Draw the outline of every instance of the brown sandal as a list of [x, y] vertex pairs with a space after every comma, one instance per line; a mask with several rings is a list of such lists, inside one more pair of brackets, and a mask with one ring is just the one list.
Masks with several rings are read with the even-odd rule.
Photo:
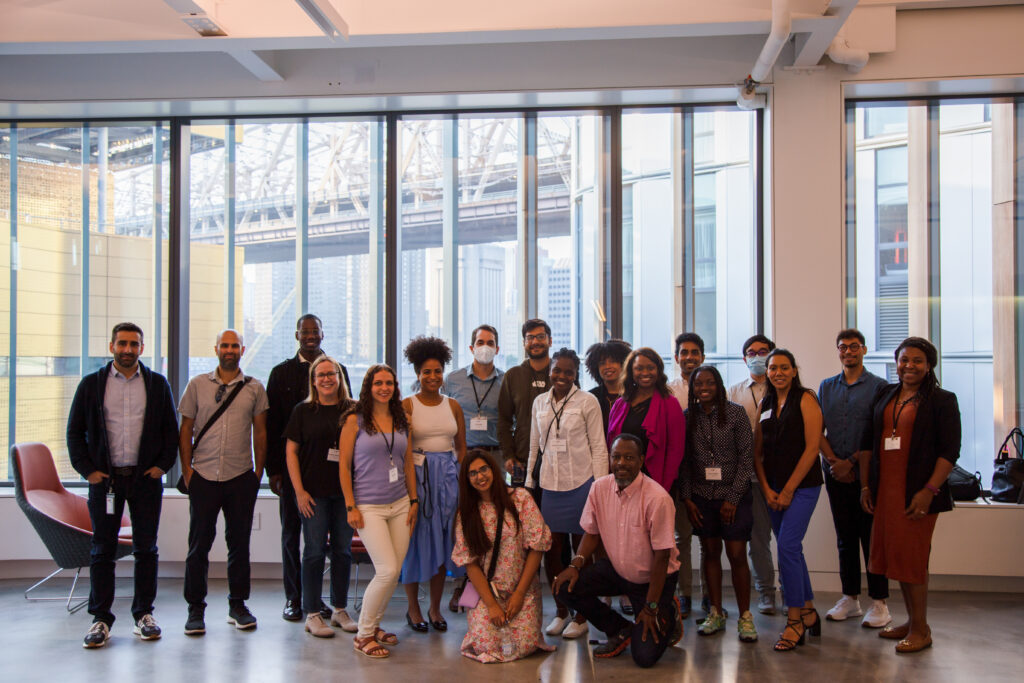
[[373, 637], [369, 637], [361, 639], [357, 637], [354, 640], [354, 650], [373, 659], [382, 659], [390, 656], [390, 651], [378, 643]]
[[396, 645], [399, 641], [397, 635], [393, 633], [389, 633], [378, 627], [375, 632], [374, 638], [377, 643], [384, 645]]

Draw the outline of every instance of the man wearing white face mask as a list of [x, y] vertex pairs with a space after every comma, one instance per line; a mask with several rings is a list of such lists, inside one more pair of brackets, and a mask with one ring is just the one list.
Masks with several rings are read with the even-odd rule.
[[497, 329], [484, 323], [472, 331], [470, 349], [475, 360], [468, 366], [452, 371], [445, 380], [445, 393], [460, 404], [466, 419], [466, 436], [467, 448], [481, 448], [498, 455], [499, 442], [497, 436], [498, 396], [504, 372], [495, 367], [494, 359], [499, 350]]
[[[773, 614], [775, 610], [775, 571], [770, 549], [771, 523], [766, 503], [755, 475], [752, 480], [753, 506], [753, 525], [749, 549], [755, 587], [759, 594], [758, 610], [763, 614]], [[759, 406], [767, 391], [766, 374], [767, 355], [775, 348], [775, 344], [764, 335], [756, 334], [747, 339], [742, 348], [743, 357], [751, 376], [730, 387], [728, 391], [728, 400], [742, 406], [746, 412], [753, 431], [760, 417]]]

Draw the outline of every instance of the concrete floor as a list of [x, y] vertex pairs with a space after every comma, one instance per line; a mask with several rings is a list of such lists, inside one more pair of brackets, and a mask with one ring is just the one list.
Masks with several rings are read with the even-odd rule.
[[[392, 599], [384, 624], [402, 639], [389, 660], [374, 661], [352, 652], [352, 637], [339, 631], [335, 639], [315, 639], [304, 632], [302, 624], [281, 620], [282, 595], [279, 581], [255, 581], [249, 606], [260, 621], [257, 630], [243, 633], [226, 624], [226, 581], [211, 581], [206, 636], [192, 639], [181, 633], [186, 614], [181, 580], [162, 579], [155, 614], [165, 633], [161, 641], [143, 642], [132, 636], [128, 600], [115, 601], [117, 619], [107, 648], [86, 651], [80, 645], [91, 619], [84, 609], [69, 616], [61, 603], [27, 603], [21, 594], [31, 581], [0, 580], [0, 608], [4, 617], [0, 632], [4, 645], [0, 681], [65, 680], [213, 681], [247, 681], [322, 680], [328, 672], [343, 673], [346, 682], [471, 680], [483, 676], [503, 681], [602, 681], [643, 679], [647, 683], [658, 681], [886, 681], [1019, 681], [1020, 643], [1024, 594], [932, 593], [930, 615], [935, 647], [915, 655], [895, 655], [892, 643], [859, 626], [859, 620], [823, 624], [823, 636], [791, 653], [774, 653], [771, 647], [785, 620], [782, 615], [755, 617], [761, 639], [757, 644], [740, 644], [735, 635], [735, 603], [726, 596], [730, 617], [729, 630], [710, 638], [698, 637], [692, 618], [687, 621], [685, 637], [651, 670], [636, 669], [627, 653], [614, 660], [593, 660], [586, 640], [557, 641], [558, 651], [503, 665], [483, 665], [460, 656], [458, 649], [465, 631], [464, 617], [447, 613], [449, 632], [418, 634], [404, 626], [405, 599]], [[822, 615], [838, 596], [824, 593], [817, 599]], [[897, 620], [905, 615], [898, 593], [890, 603]], [[119, 594], [130, 595], [130, 579], [118, 581]], [[69, 583], [63, 579], [48, 595]], [[546, 615], [552, 614], [552, 604], [545, 602]]]

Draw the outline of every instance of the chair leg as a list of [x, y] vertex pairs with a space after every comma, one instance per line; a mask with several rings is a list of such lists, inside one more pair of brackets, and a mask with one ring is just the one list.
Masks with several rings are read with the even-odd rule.
[[30, 597], [29, 593], [37, 588], [64, 570], [63, 568], [59, 568], [46, 577], [36, 583], [24, 591], [26, 601], [56, 601], [65, 602], [67, 611], [73, 613], [79, 610], [88, 603], [88, 598], [83, 599], [73, 604], [74, 598], [74, 593], [80, 574], [82, 568], [78, 567], [75, 572], [70, 590], [67, 597]]
[[355, 563], [354, 582], [354, 595], [353, 605], [357, 611], [361, 610], [362, 602], [359, 591], [359, 571], [360, 567], [359, 563]]

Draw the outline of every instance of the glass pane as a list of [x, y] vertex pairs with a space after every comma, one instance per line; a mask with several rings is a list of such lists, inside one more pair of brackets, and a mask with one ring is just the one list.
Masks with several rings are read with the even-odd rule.
[[[734, 110], [698, 110], [693, 113], [694, 143], [693, 307], [694, 330], [704, 339], [708, 361], [716, 363], [728, 385], [750, 375], [739, 356], [744, 340], [754, 333], [756, 317], [755, 210], [756, 113]], [[667, 345], [668, 354], [674, 349]]]
[[0, 123], [0, 480], [8, 480], [11, 475], [9, 460], [10, 443], [8, 429], [10, 410], [9, 400], [10, 380], [10, 306], [11, 182], [11, 130], [8, 124]]

